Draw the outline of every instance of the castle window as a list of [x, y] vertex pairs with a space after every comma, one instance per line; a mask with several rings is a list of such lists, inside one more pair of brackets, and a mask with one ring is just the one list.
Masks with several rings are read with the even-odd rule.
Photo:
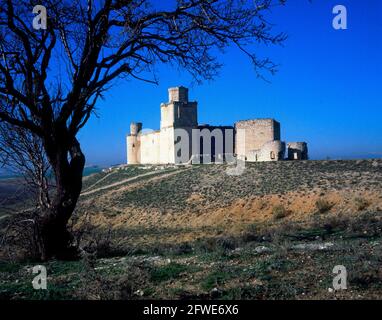
[[134, 145], [133, 143], [132, 148], [135, 148], [135, 144]]
[[275, 154], [272, 150], [270, 153], [270, 157], [273, 161], [275, 158]]
[[297, 160], [298, 160], [298, 154], [296, 151], [294, 154], [294, 159]]

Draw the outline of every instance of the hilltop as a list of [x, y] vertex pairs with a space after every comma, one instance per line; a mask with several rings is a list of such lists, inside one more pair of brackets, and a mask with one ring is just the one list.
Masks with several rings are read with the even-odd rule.
[[[213, 236], [220, 232], [236, 234], [241, 232], [251, 223], [273, 221], [275, 217], [274, 211], [285, 211], [283, 221], [307, 222], [317, 214], [317, 203], [328, 204], [330, 215], [343, 214], [353, 215], [358, 213], [359, 202], [365, 202], [369, 210], [379, 211], [382, 207], [382, 160], [361, 160], [357, 161], [315, 161], [260, 163], [247, 163], [244, 173], [238, 176], [231, 176], [227, 174], [228, 165], [168, 166], [129, 166], [98, 174], [85, 179], [83, 195], [80, 202], [80, 212], [91, 212], [92, 222], [103, 225], [109, 224], [116, 228], [149, 228], [192, 229], [192, 232], [183, 231], [181, 236], [172, 234], [163, 236], [160, 240], [172, 242], [192, 239], [195, 235], [200, 233], [206, 236]], [[203, 232], [205, 228], [214, 229]]]
[[[380, 268], [382, 260], [381, 240], [382, 222], [382, 160], [360, 160], [356, 161], [287, 161], [268, 163], [247, 163], [244, 173], [238, 176], [227, 175], [227, 165], [159, 166], [125, 166], [94, 174], [84, 178], [84, 185], [78, 208], [71, 225], [76, 238], [88, 253], [78, 262], [48, 262], [51, 285], [50, 290], [40, 295], [27, 289], [30, 263], [18, 262], [0, 264], [3, 275], [0, 282], [5, 289], [0, 292], [0, 297], [19, 298], [122, 299], [162, 298], [185, 299], [231, 298], [238, 299], [349, 299], [380, 298], [382, 293], [382, 274]], [[333, 276], [332, 269], [337, 265], [345, 265], [348, 273], [348, 290], [331, 291]], [[27, 281], [15, 283], [21, 276]]]

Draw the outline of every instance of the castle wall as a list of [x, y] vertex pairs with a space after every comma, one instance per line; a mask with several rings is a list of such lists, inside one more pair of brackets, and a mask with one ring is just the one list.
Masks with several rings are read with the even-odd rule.
[[189, 102], [185, 103], [175, 102], [174, 105], [174, 127], [196, 127], [197, 125], [197, 103], [195, 102]]
[[192, 132], [194, 128], [192, 127], [184, 127], [180, 128], [178, 127], [174, 129], [174, 151], [175, 159], [174, 163], [178, 164], [182, 164], [190, 163], [190, 162], [192, 155], [192, 146], [193, 138], [192, 136], [193, 132]]
[[174, 153], [174, 128], [172, 127], [165, 127], [167, 128], [162, 128], [160, 131], [160, 152], [159, 159], [160, 163], [165, 164], [174, 163], [175, 154]]
[[251, 151], [256, 150], [260, 150], [265, 143], [276, 140], [280, 140], [280, 123], [272, 119], [257, 119], [251, 120], [242, 121], [235, 123], [235, 130], [241, 129], [245, 131], [245, 139], [240, 139], [240, 135], [236, 135], [236, 154], [242, 157], [249, 158], [251, 155]]
[[284, 159], [285, 157], [285, 143], [281, 141], [269, 141], [263, 145], [261, 149], [257, 150], [253, 150], [249, 152], [249, 154], [247, 158], [247, 161], [251, 162], [274, 161], [279, 161]]
[[154, 132], [142, 134], [140, 135], [141, 149], [141, 163], [144, 164], [157, 164], [161, 163], [160, 158], [160, 131], [154, 131]]
[[[194, 133], [192, 137], [193, 141], [195, 138], [195, 144], [193, 152], [194, 157], [194, 161], [197, 161], [195, 157], [199, 157], [200, 163], [223, 163], [226, 159], [227, 154], [232, 157], [234, 153], [235, 148], [234, 143], [234, 128], [230, 126], [219, 126], [201, 125], [196, 128], [198, 129], [197, 134]], [[233, 161], [230, 157], [229, 161]]]
[[174, 123], [174, 104], [172, 103], [162, 103], [161, 106], [161, 113], [160, 128], [162, 129], [168, 127], [172, 127]]

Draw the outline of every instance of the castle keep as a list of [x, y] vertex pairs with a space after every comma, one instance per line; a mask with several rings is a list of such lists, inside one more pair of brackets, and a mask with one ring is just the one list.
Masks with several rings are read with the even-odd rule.
[[291, 142], [286, 144], [281, 141], [280, 123], [273, 119], [258, 119], [239, 121], [232, 126], [220, 126], [198, 125], [197, 112], [197, 102], [188, 100], [188, 88], [182, 87], [169, 88], [169, 101], [160, 105], [161, 115], [160, 130], [148, 132], [142, 132], [142, 123], [130, 123], [130, 133], [127, 137], [127, 152], [128, 164], [160, 164], [191, 163], [207, 163], [228, 161], [234, 157], [250, 162], [263, 161], [277, 161], [284, 160], [287, 148], [287, 160], [308, 160], [307, 142]]

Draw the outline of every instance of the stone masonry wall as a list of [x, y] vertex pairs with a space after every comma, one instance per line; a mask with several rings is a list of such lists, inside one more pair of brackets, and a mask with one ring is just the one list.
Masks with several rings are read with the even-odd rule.
[[160, 162], [160, 131], [154, 131], [154, 132], [142, 134], [140, 135], [141, 149], [141, 163], [144, 164], [159, 164]]
[[280, 123], [272, 119], [256, 119], [254, 120], [250, 120], [242, 121], [235, 123], [235, 130], [241, 129], [245, 130], [245, 139], [240, 139], [240, 135], [236, 135], [237, 138], [236, 143], [236, 155], [241, 156], [250, 157], [250, 150], [260, 150], [263, 145], [269, 141], [280, 140]]

